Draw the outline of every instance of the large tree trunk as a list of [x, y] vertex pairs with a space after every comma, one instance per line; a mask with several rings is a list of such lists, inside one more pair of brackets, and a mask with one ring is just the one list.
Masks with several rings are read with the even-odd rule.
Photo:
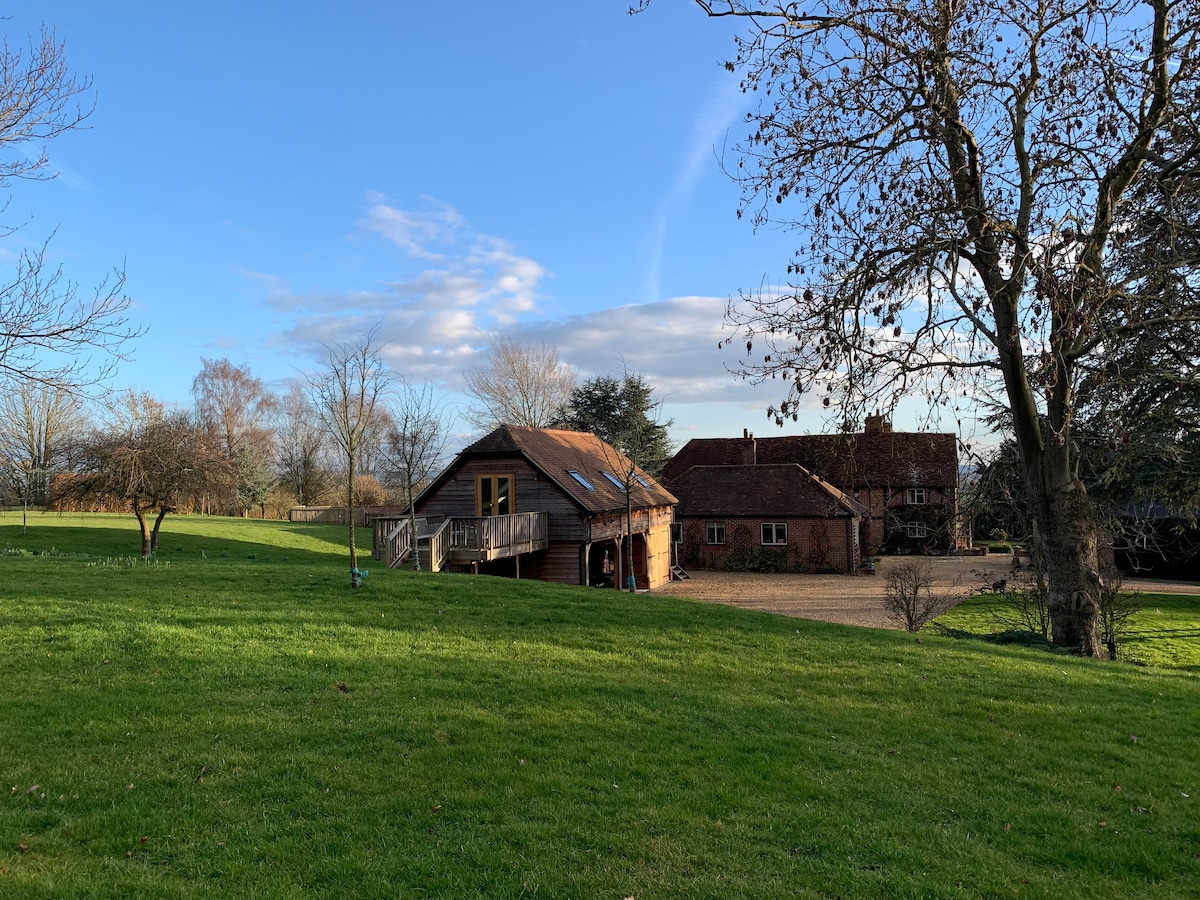
[[1101, 582], [1098, 549], [1098, 531], [1090, 502], [1083, 485], [1071, 471], [1061, 472], [1058, 457], [1066, 455], [1065, 450], [1061, 453], [1043, 453], [1042, 458], [1042, 483], [1031, 490], [1033, 519], [1036, 523], [1048, 577], [1049, 593], [1048, 601], [1053, 643], [1095, 658], [1108, 658], [1100, 636], [1100, 612]]
[[[1072, 459], [1070, 433], [1071, 373], [1063, 368], [1048, 395], [1045, 427], [1020, 357], [1019, 343], [1014, 340], [1009, 348], [1002, 349], [1001, 361], [1013, 419], [1013, 428], [1025, 478], [1029, 509], [1045, 564], [1049, 593], [1048, 599], [1053, 643], [1091, 657], [1108, 658], [1100, 637], [1100, 584], [1097, 529], [1092, 507]], [[1015, 331], [1015, 316], [999, 307], [998, 321]]]

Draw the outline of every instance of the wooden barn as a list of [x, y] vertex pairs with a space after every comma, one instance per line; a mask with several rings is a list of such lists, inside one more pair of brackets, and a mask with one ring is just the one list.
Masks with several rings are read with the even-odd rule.
[[[590, 433], [503, 425], [463, 450], [415, 502], [423, 567], [457, 569], [564, 583], [626, 587], [628, 573], [621, 548], [627, 522], [627, 506], [622, 474], [631, 471], [633, 576], [638, 589], [651, 589], [670, 580], [670, 529], [675, 497], [611, 446]], [[397, 518], [375, 522], [376, 552], [394, 566], [404, 555], [406, 522]]]

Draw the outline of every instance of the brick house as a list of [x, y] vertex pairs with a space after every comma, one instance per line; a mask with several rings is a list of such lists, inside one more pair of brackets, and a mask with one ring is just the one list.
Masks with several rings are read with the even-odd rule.
[[679, 561], [684, 567], [721, 568], [771, 561], [781, 567], [853, 573], [860, 563], [860, 526], [865, 509], [833, 486], [825, 483], [797, 464], [693, 466], [670, 482], [679, 501], [675, 512], [680, 534]]
[[675, 481], [694, 466], [738, 466], [759, 467], [783, 464], [800, 465], [864, 507], [859, 541], [864, 552], [944, 552], [967, 545], [970, 541], [961, 531], [958, 510], [958, 464], [956, 435], [948, 433], [895, 432], [883, 415], [868, 416], [863, 432], [825, 435], [805, 435], [758, 438], [746, 431], [741, 438], [692, 439], [666, 465], [662, 478], [676, 495]]

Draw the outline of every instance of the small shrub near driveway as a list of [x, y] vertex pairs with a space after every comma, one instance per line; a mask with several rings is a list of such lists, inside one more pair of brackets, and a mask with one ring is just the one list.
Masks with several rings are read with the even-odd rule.
[[915, 561], [906, 563], [887, 572], [883, 603], [886, 614], [910, 632], [917, 632], [929, 621], [947, 611], [959, 602], [961, 595], [954, 587], [947, 591], [935, 591], [932, 567], [928, 561]]

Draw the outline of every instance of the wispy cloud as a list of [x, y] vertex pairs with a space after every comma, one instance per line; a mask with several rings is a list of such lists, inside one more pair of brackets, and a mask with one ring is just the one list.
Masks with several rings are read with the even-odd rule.
[[482, 362], [492, 337], [508, 335], [530, 343], [544, 342], [557, 348], [561, 360], [578, 368], [584, 378], [620, 373], [625, 366], [644, 375], [667, 405], [680, 430], [695, 427], [700, 434], [715, 410], [733, 407], [745, 412], [747, 423], [756, 420], [768, 403], [781, 399], [770, 385], [757, 387], [734, 378], [725, 366], [736, 361], [730, 349], [720, 349], [725, 298], [692, 296], [617, 307], [551, 319], [538, 319], [539, 289], [548, 272], [538, 261], [518, 254], [507, 240], [473, 231], [458, 211], [431, 203], [423, 213], [403, 210], [374, 195], [361, 227], [405, 251], [394, 278], [373, 288], [313, 293], [286, 292], [284, 282], [259, 272], [244, 272], [264, 287], [268, 304], [289, 321], [272, 339], [272, 344], [319, 359], [323, 352], [320, 345], [356, 339], [377, 325], [388, 365], [407, 378], [432, 381], [450, 395], [463, 391], [463, 373]]
[[651, 247], [644, 299], [650, 303], [661, 299], [661, 274], [670, 221], [688, 201], [704, 173], [715, 167], [716, 148], [723, 143], [726, 133], [745, 108], [747, 101], [734, 79], [723, 79], [714, 84], [705, 102], [697, 114], [684, 152], [683, 159], [669, 190], [662, 200], [652, 221], [649, 240]]
[[453, 244], [459, 232], [467, 228], [465, 220], [451, 207], [425, 197], [426, 209], [415, 211], [401, 209], [389, 203], [385, 195], [370, 191], [367, 196], [368, 210], [359, 224], [366, 230], [380, 235], [413, 257], [431, 260], [443, 260], [446, 254], [431, 248], [439, 244]]

